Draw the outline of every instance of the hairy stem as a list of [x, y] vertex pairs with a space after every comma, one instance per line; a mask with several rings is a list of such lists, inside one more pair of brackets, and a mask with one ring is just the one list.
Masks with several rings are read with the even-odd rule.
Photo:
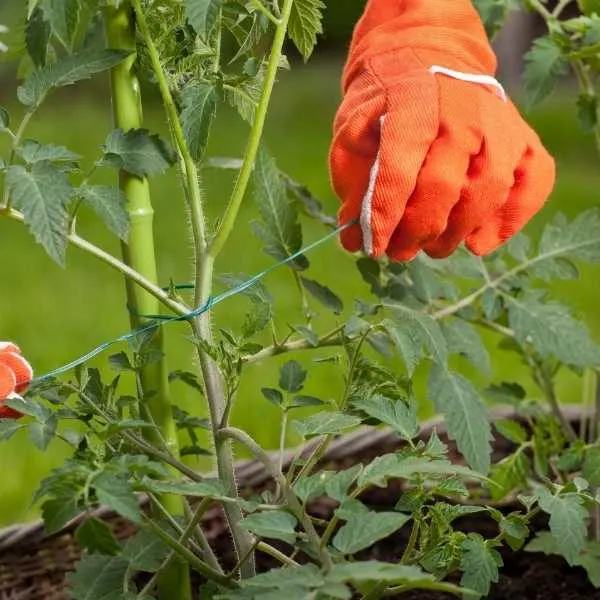
[[[121, 170], [118, 183], [126, 198], [131, 225], [128, 243], [122, 245], [123, 261], [152, 283], [157, 281], [156, 255], [154, 245], [153, 212], [148, 181]], [[172, 413], [166, 362], [163, 358], [144, 367], [140, 373], [142, 394], [139, 400], [151, 415], [159, 430], [159, 437], [154, 431], [147, 434], [151, 444], [164, 441], [170, 454], [177, 458], [179, 454], [177, 430]], [[125, 131], [141, 127], [143, 120], [139, 83], [133, 69], [135, 60], [133, 56], [111, 70], [113, 112], [115, 125]], [[135, 51], [136, 40], [132, 6], [129, 2], [121, 2], [118, 6], [110, 5], [105, 7], [105, 23], [108, 42], [111, 48]], [[159, 597], [163, 600], [191, 600], [191, 589], [188, 566], [183, 560], [174, 560], [158, 578]], [[134, 329], [144, 324], [143, 314], [157, 314], [161, 306], [155, 297], [126, 279], [127, 304], [135, 311], [130, 314], [131, 325]], [[184, 516], [184, 505], [182, 499], [175, 495], [164, 495], [159, 499], [172, 516]], [[158, 353], [163, 354], [163, 333], [161, 328], [157, 328], [151, 347]]]
[[279, 18], [266, 71], [265, 79], [260, 100], [256, 112], [253, 125], [244, 155], [243, 162], [230, 199], [222, 220], [209, 249], [211, 256], [216, 257], [223, 248], [232, 231], [250, 180], [251, 175], [259, 147], [266, 120], [267, 113], [275, 81], [286, 36], [287, 28], [294, 0], [284, 0], [280, 18]]
[[315, 550], [318, 551], [323, 567], [328, 571], [332, 568], [333, 564], [328, 552], [326, 548], [321, 547], [321, 539], [316, 531], [310, 518], [306, 513], [300, 502], [292, 490], [283, 474], [269, 456], [246, 432], [232, 427], [221, 429], [219, 436], [234, 440], [246, 447], [256, 458], [262, 462], [270, 476], [272, 477], [280, 489], [287, 505], [290, 510], [301, 524]]

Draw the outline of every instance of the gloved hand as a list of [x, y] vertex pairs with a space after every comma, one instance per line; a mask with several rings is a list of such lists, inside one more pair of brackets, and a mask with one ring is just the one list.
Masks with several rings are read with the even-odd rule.
[[15, 345], [9, 342], [4, 342], [0, 341], [0, 419], [14, 419], [21, 418], [22, 414], [9, 407], [4, 405], [5, 400], [17, 397], [21, 393], [25, 391], [32, 379], [33, 375], [33, 371], [30, 365], [21, 354], [20, 349]]
[[520, 230], [545, 203], [555, 183], [555, 163], [494, 78], [496, 60], [479, 17], [470, 0], [369, 0], [365, 13], [357, 25], [343, 78], [344, 98], [335, 119], [330, 164], [333, 186], [343, 203], [338, 217], [341, 224], [354, 220], [361, 222], [341, 232], [343, 247], [352, 252], [362, 250], [376, 258], [386, 253], [394, 260], [410, 260], [422, 249], [435, 258], [449, 257], [463, 241], [474, 254], [487, 255]]

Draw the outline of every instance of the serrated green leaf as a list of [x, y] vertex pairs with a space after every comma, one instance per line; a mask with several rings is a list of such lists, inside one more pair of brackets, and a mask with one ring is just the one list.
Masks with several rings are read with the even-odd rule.
[[304, 395], [296, 395], [287, 405], [289, 409], [296, 408], [312, 406], [322, 406], [326, 403], [324, 401], [318, 398], [312, 396]]
[[503, 565], [500, 555], [484, 538], [477, 534], [471, 534], [462, 542], [462, 554], [460, 567], [463, 572], [461, 579], [461, 586], [479, 593], [481, 598], [488, 595], [490, 590], [491, 584], [499, 582], [499, 572], [498, 568]]
[[69, 522], [80, 514], [80, 510], [77, 504], [77, 499], [60, 497], [47, 500], [42, 504], [41, 510], [46, 532], [51, 535], [59, 531]]
[[593, 486], [600, 486], [600, 447], [596, 446], [593, 446], [586, 451], [582, 472], [582, 476]]
[[[285, 185], [273, 160], [263, 147], [258, 154], [254, 170], [255, 197], [262, 220], [252, 224], [254, 232], [265, 245], [265, 252], [277, 260], [285, 260], [300, 250], [302, 243], [302, 234], [295, 205], [288, 200]], [[296, 269], [301, 270], [308, 268], [308, 260], [303, 256], [299, 256], [292, 261], [291, 266]]]
[[388, 479], [403, 479], [410, 480], [416, 477], [426, 476], [432, 478], [443, 476], [461, 475], [466, 477], [481, 478], [479, 474], [466, 467], [455, 465], [444, 459], [431, 459], [426, 457], [404, 456], [397, 454], [386, 454], [376, 458], [364, 468], [357, 481], [359, 488], [373, 486], [386, 487]]
[[387, 537], [401, 528], [412, 518], [408, 515], [392, 512], [367, 512], [358, 517], [350, 519], [342, 526], [333, 539], [333, 545], [338, 551], [346, 555], [351, 555], [371, 546], [376, 542]]
[[8, 440], [18, 431], [26, 427], [26, 425], [17, 421], [13, 419], [0, 419], [0, 441], [4, 441]]
[[594, 341], [585, 325], [576, 320], [572, 317], [568, 308], [556, 302], [543, 303], [539, 295], [531, 293], [520, 298], [506, 296], [509, 312], [509, 323], [515, 334], [517, 341], [522, 344], [531, 343], [537, 352], [543, 357], [555, 356], [567, 365], [580, 366], [594, 366], [600, 364], [600, 348]]
[[353, 405], [382, 423], [389, 426], [402, 438], [406, 440], [411, 440], [419, 433], [419, 426], [416, 412], [413, 406], [409, 406], [403, 400], [393, 400], [378, 394], [367, 397], [359, 398], [352, 401]]
[[473, 384], [461, 375], [447, 370], [437, 365], [433, 365], [429, 379], [429, 396], [434, 402], [437, 410], [444, 414], [450, 438], [456, 441], [459, 450], [475, 470], [482, 473], [488, 473], [490, 465], [491, 447], [490, 443], [493, 437], [486, 407]]
[[113, 475], [109, 473], [102, 473], [93, 480], [93, 486], [99, 502], [103, 505], [113, 510], [120, 515], [130, 520], [134, 523], [141, 523], [141, 509], [137, 498], [129, 482], [123, 477]]
[[58, 418], [55, 414], [51, 414], [42, 422], [32, 423], [28, 425], [29, 440], [40, 450], [46, 451], [50, 443], [54, 438], [58, 425]]
[[128, 573], [128, 561], [120, 556], [106, 556], [95, 554], [85, 554], [77, 564], [75, 572], [67, 575], [70, 592], [74, 600], [123, 600], [124, 581]]
[[528, 435], [525, 429], [519, 422], [509, 419], [500, 419], [494, 421], [494, 426], [499, 433], [508, 440], [518, 444], [524, 444], [528, 439]]
[[111, 231], [121, 239], [126, 242], [129, 234], [130, 222], [128, 213], [126, 209], [126, 198], [122, 191], [116, 187], [110, 186], [96, 186], [86, 185], [78, 189], [77, 193], [87, 205], [91, 207], [102, 220], [107, 227]]
[[279, 511], [268, 511], [251, 514], [241, 521], [240, 525], [245, 529], [261, 537], [272, 539], [279, 539], [292, 545], [295, 541], [296, 537], [295, 528], [297, 524], [296, 518], [287, 512]]
[[327, 287], [313, 280], [301, 277], [301, 281], [304, 288], [316, 299], [327, 308], [331, 310], [336, 314], [340, 315], [343, 311], [343, 302], [338, 296]]
[[574, 260], [579, 260], [597, 263], [600, 262], [600, 240], [596, 234], [600, 225], [600, 208], [594, 208], [583, 212], [570, 222], [566, 222], [564, 218], [560, 215], [552, 222], [547, 225], [544, 229], [540, 243], [538, 256], [533, 259], [534, 266], [546, 261], [551, 261], [559, 257], [565, 257]]
[[80, 547], [91, 554], [96, 553], [106, 555], [114, 555], [119, 553], [121, 548], [110, 526], [104, 521], [93, 516], [90, 516], [78, 527], [75, 533], [75, 538]]
[[339, 582], [367, 582], [371, 581], [393, 583], [398, 584], [402, 582], [429, 581], [434, 581], [435, 579], [432, 574], [427, 573], [415, 565], [405, 565], [382, 562], [373, 560], [369, 561], [360, 561], [334, 565], [331, 571], [327, 576], [327, 580]]
[[513, 551], [517, 551], [522, 548], [529, 534], [529, 529], [526, 521], [524, 517], [517, 515], [510, 515], [507, 517], [502, 519], [499, 524], [500, 531], [505, 534], [507, 542]]
[[204, 154], [208, 140], [211, 127], [216, 115], [218, 100], [218, 95], [214, 86], [204, 82], [195, 82], [185, 87], [182, 92], [182, 103], [181, 122], [190, 153], [195, 161], [200, 161]]
[[558, 545], [560, 554], [565, 558], [570, 565], [574, 565], [583, 549], [587, 536], [587, 520], [589, 516], [587, 511], [584, 507], [582, 498], [576, 494], [552, 495], [543, 488], [539, 496], [539, 507], [550, 516], [549, 527]]
[[79, 0], [40, 0], [39, 5], [44, 15], [45, 20], [50, 24], [52, 32], [61, 42], [67, 49], [71, 48], [73, 37], [78, 24], [80, 8]]
[[361, 419], [357, 417], [337, 412], [322, 411], [301, 421], [297, 420], [292, 424], [301, 437], [308, 438], [321, 435], [338, 434], [355, 427], [361, 423]]
[[51, 28], [49, 24], [45, 19], [41, 8], [35, 7], [30, 14], [25, 27], [25, 39], [27, 51], [34, 65], [38, 68], [44, 67], [46, 63], [49, 39], [51, 35]]
[[163, 541], [150, 531], [141, 530], [128, 540], [123, 549], [123, 558], [127, 559], [132, 570], [154, 573], [159, 570], [163, 562], [170, 552], [170, 548], [165, 545]]
[[108, 136], [105, 142], [104, 149], [105, 155], [111, 160], [116, 158], [118, 167], [140, 178], [161, 174], [174, 164], [176, 159], [172, 148], [156, 134], [150, 134], [146, 129], [132, 129], [126, 132], [121, 129], [115, 129]]
[[317, 42], [317, 35], [323, 33], [322, 21], [325, 4], [320, 0], [295, 0], [293, 3], [289, 21], [288, 34], [306, 61], [310, 57]]
[[447, 341], [449, 352], [459, 354], [471, 362], [478, 370], [484, 374], [489, 374], [491, 371], [490, 359], [489, 354], [480, 336], [473, 326], [466, 322], [459, 319], [452, 319], [441, 324], [442, 330]]
[[342, 503], [347, 498], [349, 489], [362, 470], [362, 465], [355, 465], [354, 467], [334, 473], [331, 477], [328, 478], [325, 484], [325, 493], [330, 497]]
[[544, 99], [552, 92], [559, 77], [568, 73], [568, 62], [563, 56], [561, 49], [558, 45], [550, 36], [535, 39], [532, 48], [525, 56], [526, 66], [524, 75], [526, 99], [528, 109], [532, 108]]
[[395, 322], [386, 321], [382, 323], [395, 344], [400, 355], [404, 360], [409, 374], [413, 373], [415, 368], [425, 353], [430, 356], [435, 363], [442, 366], [447, 363], [448, 351], [447, 344], [439, 324], [431, 316], [399, 306], [394, 306]]
[[279, 375], [279, 387], [284, 390], [290, 393], [295, 393], [301, 391], [307, 376], [307, 371], [297, 361], [293, 360], [287, 362], [281, 367]]
[[281, 406], [284, 400], [283, 395], [280, 391], [276, 389], [263, 387], [261, 391], [263, 395], [268, 401], [277, 406]]
[[76, 161], [82, 157], [63, 146], [58, 146], [51, 144], [41, 144], [34, 140], [24, 140], [17, 150], [18, 153], [25, 162], [32, 164], [43, 161]]
[[307, 477], [303, 477], [296, 482], [293, 487], [294, 493], [305, 503], [313, 499], [324, 495], [326, 482], [329, 478], [329, 473], [325, 472], [319, 472]]
[[30, 171], [21, 166], [12, 166], [7, 170], [6, 182], [15, 207], [23, 212], [25, 221], [37, 242], [43, 246], [50, 257], [62, 266], [65, 262], [65, 254], [67, 242], [68, 215], [66, 208], [71, 199], [73, 190], [65, 174], [59, 169], [47, 162], [40, 162], [33, 165]]
[[185, 0], [184, 3], [185, 14], [188, 21], [198, 35], [206, 41], [207, 37], [217, 20], [222, 6], [222, 0]]
[[20, 102], [29, 108], [37, 108], [49, 92], [54, 88], [73, 84], [84, 79], [88, 79], [94, 74], [108, 70], [123, 61], [131, 53], [127, 51], [106, 49], [78, 54], [73, 54], [62, 58], [55, 62], [33, 72], [18, 89], [17, 93]]

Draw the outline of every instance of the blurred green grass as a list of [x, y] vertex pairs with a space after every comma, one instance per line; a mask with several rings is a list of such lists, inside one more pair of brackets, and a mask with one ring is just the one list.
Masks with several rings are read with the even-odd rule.
[[[21, 225], [1, 220], [0, 232], [3, 254], [0, 264], [0, 338], [17, 341], [40, 375], [128, 330], [121, 275], [75, 249], [68, 251], [68, 269], [62, 270], [49, 260]], [[331, 191], [326, 166], [331, 123], [339, 96], [339, 60], [320, 60], [281, 75], [267, 126], [266, 141], [281, 167], [295, 179], [307, 185], [332, 213], [338, 205]], [[527, 229], [534, 236], [558, 209], [571, 216], [599, 203], [598, 162], [592, 139], [580, 133], [567, 93], [546, 104], [529, 118], [559, 161], [559, 181], [552, 201]], [[72, 89], [61, 91], [35, 119], [28, 135], [45, 142], [60, 143], [83, 155], [88, 165], [94, 160], [111, 125], [109, 100], [99, 97], [96, 86], [74, 94]], [[45, 454], [38, 451], [21, 435], [10, 442], [0, 444], [0, 467], [4, 475], [0, 490], [0, 525], [34, 517], [29, 501], [41, 477], [64, 456], [65, 448], [57, 441]], [[171, 173], [153, 180], [152, 186], [156, 212], [156, 236], [162, 282], [189, 280], [191, 271], [191, 245], [176, 177]], [[275, 447], [279, 435], [277, 410], [261, 398], [259, 387], [276, 383], [278, 365], [290, 357], [282, 357], [246, 368], [233, 420], [268, 447]], [[310, 277], [326, 282], [350, 304], [353, 297], [369, 294], [353, 268], [353, 261], [334, 241], [312, 253]], [[217, 272], [256, 273], [272, 263], [262, 252], [249, 227], [255, 210], [249, 193], [233, 236], [217, 265]], [[583, 268], [582, 281], [554, 286], [555, 295], [573, 306], [584, 317], [596, 333], [600, 333], [598, 269]], [[233, 113], [223, 109], [214, 128], [209, 154], [215, 156], [240, 156], [247, 129]], [[286, 323], [301, 323], [301, 312], [291, 275], [283, 269], [266, 280], [276, 300], [279, 329], [285, 333]], [[231, 188], [232, 173], [208, 170], [203, 173], [203, 187], [211, 223], [220, 214]], [[188, 330], [181, 324], [167, 327], [168, 362], [172, 369], [194, 369], [191, 346], [185, 338]], [[324, 398], [335, 397], [341, 385], [341, 375], [328, 366], [314, 364], [305, 392]], [[234, 328], [242, 322], [248, 301], [233, 298], [215, 309], [216, 326]], [[525, 372], [515, 360], [503, 353], [494, 352], [494, 380], [520, 380], [531, 389]], [[118, 255], [118, 243], [87, 213], [82, 214], [81, 233], [108, 250]], [[175, 401], [183, 407], [202, 406], [203, 400], [178, 384], [173, 385]], [[167, 134], [159, 104], [146, 107], [146, 127]], [[578, 393], [575, 380], [566, 378], [560, 389], [566, 399], [575, 400]], [[325, 233], [323, 227], [307, 221], [304, 241], [313, 241]], [[313, 356], [332, 356], [336, 350], [324, 350], [298, 357], [306, 364]], [[0, 103], [15, 109], [7, 88], [0, 91]], [[94, 362], [106, 372], [107, 353]]]

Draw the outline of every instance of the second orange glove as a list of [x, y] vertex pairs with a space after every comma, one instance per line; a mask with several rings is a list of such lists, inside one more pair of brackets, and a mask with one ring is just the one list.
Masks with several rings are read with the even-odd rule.
[[344, 75], [344, 98], [335, 120], [330, 165], [334, 189], [343, 202], [339, 215], [339, 223], [360, 222], [342, 233], [343, 247], [352, 252], [362, 250], [375, 258], [386, 253], [394, 260], [409, 260], [422, 250], [437, 258], [449, 256], [463, 241], [477, 256], [490, 253], [519, 231], [545, 203], [555, 183], [555, 163], [495, 79], [496, 60], [479, 17], [470, 0], [371, 0], [356, 29]]

